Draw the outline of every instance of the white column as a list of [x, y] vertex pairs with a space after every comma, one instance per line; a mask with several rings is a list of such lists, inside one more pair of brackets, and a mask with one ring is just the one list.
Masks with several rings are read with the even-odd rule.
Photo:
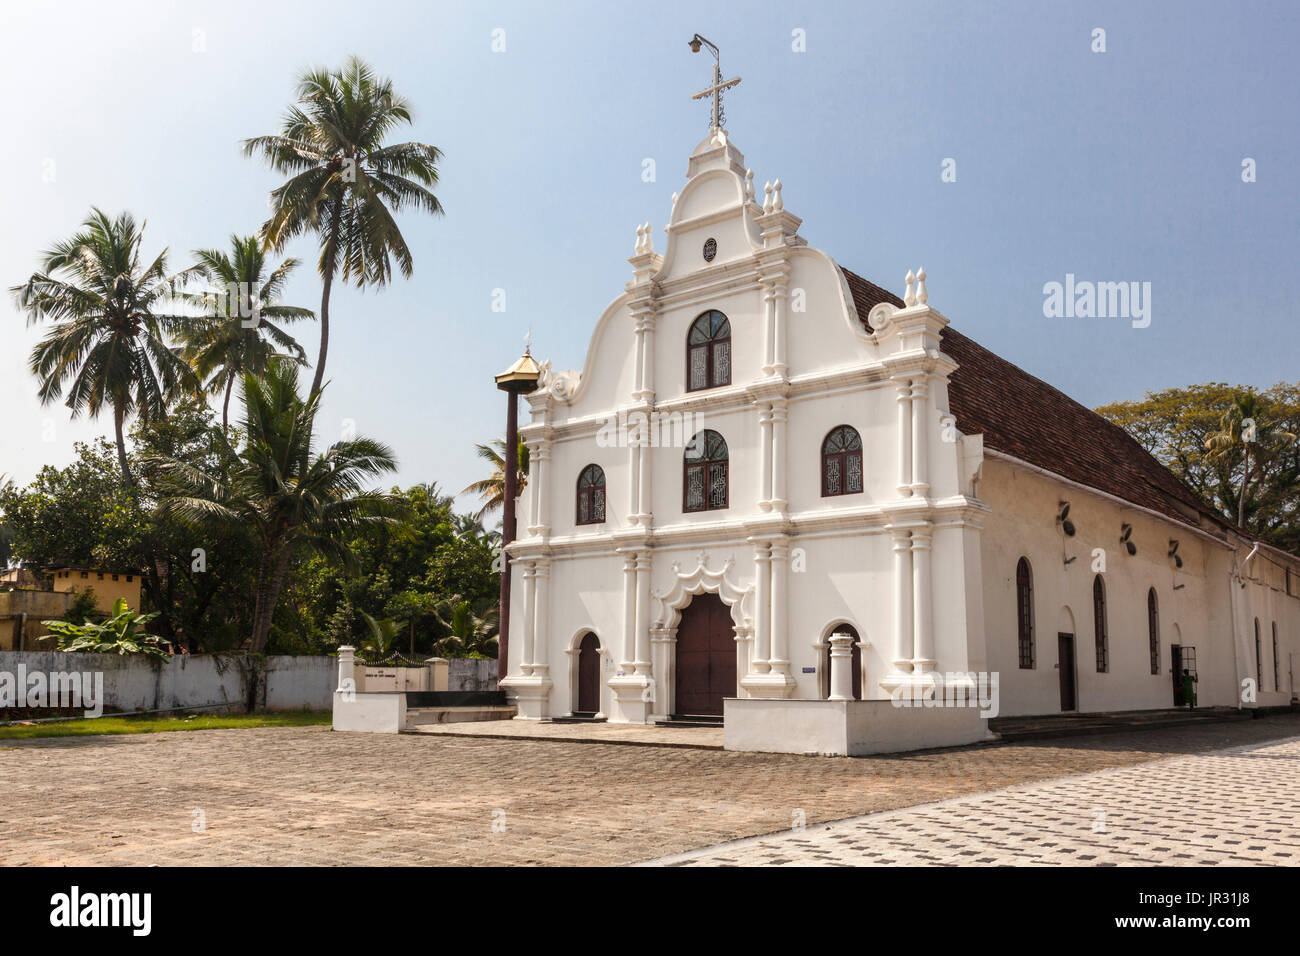
[[352, 692], [356, 690], [355, 671], [355, 646], [341, 645], [338, 649], [338, 657], [339, 673], [337, 691], [346, 692]]
[[852, 649], [853, 637], [846, 633], [837, 632], [830, 636], [830, 659], [829, 700], [853, 700], [852, 685]]
[[929, 387], [926, 378], [922, 377], [914, 380], [911, 388], [912, 474], [911, 479], [914, 493], [924, 496], [929, 491], [928, 474], [928, 429]]
[[640, 367], [638, 400], [653, 403], [655, 395], [655, 365], [654, 338], [656, 319], [655, 311], [649, 310], [637, 318], [636, 327], [640, 352]]
[[773, 431], [772, 406], [766, 402], [759, 405], [758, 418], [760, 426], [760, 477], [759, 506], [761, 510], [769, 510], [771, 506], [773, 473], [772, 468], [772, 441]]
[[535, 607], [535, 564], [531, 561], [524, 561], [522, 578], [524, 585], [523, 643], [521, 658], [521, 669], [525, 677], [532, 674], [534, 639]]
[[534, 535], [549, 531], [549, 509], [547, 505], [546, 488], [545, 484], [549, 470], [548, 465], [550, 458], [550, 443], [543, 440], [529, 446], [529, 490], [531, 494], [528, 533]]
[[772, 284], [764, 284], [764, 293], [765, 314], [764, 319], [764, 358], [762, 370], [767, 376], [772, 374], [775, 361], [775, 335], [776, 331], [775, 310], [775, 292]]
[[910, 381], [903, 379], [896, 379], [897, 397], [898, 460], [899, 464], [898, 479], [898, 490], [901, 495], [908, 496], [912, 493], [911, 484], [911, 468], [912, 464], [911, 441], [912, 430], [911, 421]]
[[626, 674], [630, 674], [634, 671], [636, 620], [636, 555], [628, 552], [624, 557], [624, 637], [619, 670]]
[[928, 531], [913, 531], [911, 540], [914, 578], [913, 597], [915, 630], [913, 668], [913, 673], [924, 673], [934, 669], [935, 657], [931, 593], [931, 572], [932, 534]]
[[638, 507], [636, 513], [640, 516], [642, 525], [649, 527], [652, 509], [651, 486], [652, 469], [651, 465], [652, 453], [650, 427], [648, 423], [642, 434], [639, 461], [639, 476], [637, 484], [638, 498]]
[[548, 645], [549, 623], [550, 560], [544, 559], [534, 563], [533, 568], [534, 582], [533, 586], [535, 610], [535, 618], [532, 629], [532, 670], [533, 676], [544, 678], [548, 677], [549, 667]]
[[771, 559], [769, 542], [755, 542], [756, 587], [755, 657], [752, 663], [754, 673], [761, 674], [769, 673], [770, 668], [769, 660], [771, 655], [771, 605], [770, 601]]
[[773, 349], [772, 374], [784, 379], [787, 369], [785, 358], [786, 317], [788, 297], [787, 279], [783, 275], [773, 283]]
[[641, 437], [647, 425], [643, 412], [633, 412], [628, 414], [629, 473], [630, 477], [629, 486], [628, 512], [630, 520], [635, 520], [632, 516], [638, 515], [641, 498], [641, 468], [642, 454]]
[[649, 676], [651, 672], [650, 647], [650, 581], [651, 559], [649, 552], [641, 552], [636, 555], [635, 562], [636, 593], [635, 628], [635, 644], [636, 656], [634, 662], [635, 674]]
[[895, 643], [894, 664], [899, 670], [910, 671], [912, 666], [913, 648], [912, 557], [909, 531], [897, 531], [893, 531], [894, 574], [894, 609]]
[[788, 402], [784, 399], [776, 399], [771, 405], [771, 442], [772, 476], [771, 504], [773, 508], [784, 512], [787, 502], [785, 491], [786, 485], [786, 436], [788, 417]]
[[788, 577], [790, 544], [785, 541], [774, 541], [771, 546], [770, 574], [772, 579], [771, 590], [771, 652], [768, 671], [772, 673], [789, 674], [790, 664], [788, 657]]

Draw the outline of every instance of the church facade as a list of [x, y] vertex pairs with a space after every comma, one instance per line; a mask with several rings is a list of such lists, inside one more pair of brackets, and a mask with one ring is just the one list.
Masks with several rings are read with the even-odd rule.
[[[582, 370], [544, 369], [521, 434], [529, 449], [530, 475], [518, 502], [518, 538], [508, 547], [512, 622], [504, 687], [524, 720], [581, 716], [636, 723], [725, 715], [729, 748], [850, 754], [966, 742], [987, 736], [983, 716], [1163, 708], [1182, 703], [1190, 674], [1201, 706], [1281, 705], [1294, 697], [1292, 662], [1300, 646], [1300, 561], [1238, 532], [1202, 504], [1123, 431], [960, 334], [931, 302], [924, 269], [908, 274], [901, 299], [853, 273], [805, 241], [778, 179], [761, 189], [725, 130], [715, 126], [689, 157], [686, 183], [673, 200], [663, 251], [655, 251], [650, 224], [638, 228], [629, 282], [597, 321]], [[984, 701], [983, 709], [899, 706], [954, 687]]]

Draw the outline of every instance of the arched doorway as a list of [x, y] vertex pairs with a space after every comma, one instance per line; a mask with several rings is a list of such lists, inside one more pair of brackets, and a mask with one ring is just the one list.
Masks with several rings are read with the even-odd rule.
[[576, 714], [586, 716], [594, 715], [600, 711], [600, 649], [599, 640], [594, 633], [588, 632], [583, 637], [579, 646], [577, 674], [578, 688]]
[[819, 674], [821, 697], [826, 700], [830, 695], [830, 654], [831, 650], [830, 637], [837, 633], [849, 634], [853, 640], [851, 647], [852, 697], [856, 700], [862, 700], [862, 666], [859, 634], [853, 626], [845, 623], [834, 625], [826, 634], [821, 651]]
[[723, 716], [723, 698], [736, 696], [736, 655], [735, 634], [729, 608], [715, 593], [697, 594], [682, 613], [676, 636], [675, 695], [675, 714], [685, 716]]

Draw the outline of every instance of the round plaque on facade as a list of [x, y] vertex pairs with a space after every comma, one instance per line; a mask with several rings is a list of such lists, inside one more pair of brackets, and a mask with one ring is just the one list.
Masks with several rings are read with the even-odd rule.
[[703, 256], [706, 262], [711, 262], [715, 258], [717, 251], [717, 243], [715, 239], [711, 237], [706, 240], [703, 249]]

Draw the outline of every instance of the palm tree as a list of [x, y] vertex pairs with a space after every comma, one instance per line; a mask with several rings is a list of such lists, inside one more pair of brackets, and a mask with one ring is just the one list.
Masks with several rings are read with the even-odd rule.
[[363, 611], [361, 613], [368, 638], [360, 647], [363, 652], [375, 655], [377, 661], [387, 657], [397, 636], [407, 625], [405, 621], [389, 618], [377, 619]]
[[[505, 495], [505, 439], [494, 439], [489, 445], [479, 444], [475, 446], [478, 457], [491, 465], [493, 470], [488, 478], [470, 484], [460, 494], [474, 494], [483, 501], [482, 506], [473, 516], [476, 521], [482, 522], [486, 515], [503, 506]], [[527, 446], [521, 437], [518, 442], [517, 453], [517, 490], [521, 494], [527, 483], [529, 460]]]
[[438, 626], [447, 633], [434, 644], [435, 653], [455, 656], [476, 654], [490, 658], [496, 655], [498, 636], [498, 608], [490, 605], [480, 616], [470, 601], [457, 594], [441, 602], [434, 613]]
[[186, 330], [184, 355], [207, 392], [224, 395], [222, 407], [222, 431], [228, 431], [229, 404], [235, 383], [247, 372], [262, 375], [273, 357], [286, 356], [304, 364], [306, 354], [294, 338], [270, 320], [291, 321], [315, 318], [309, 309], [278, 304], [285, 282], [301, 260], [289, 257], [267, 275], [266, 257], [256, 237], [230, 236], [230, 253], [212, 249], [195, 251], [198, 262], [193, 271], [217, 287], [186, 297], [203, 308], [205, 315]]
[[231, 462], [227, 475], [209, 474], [181, 460], [162, 458], [151, 461], [173, 485], [174, 494], [162, 499], [162, 510], [194, 524], [209, 523], [250, 529], [259, 545], [259, 554], [251, 651], [256, 654], [265, 648], [285, 575], [296, 550], [307, 546], [350, 569], [357, 561], [348, 543], [364, 529], [395, 523], [402, 511], [401, 501], [388, 494], [362, 488], [364, 482], [396, 469], [391, 449], [364, 437], [333, 444], [322, 454], [313, 453], [313, 425], [320, 393], [300, 398], [295, 363], [273, 359], [261, 379], [247, 372], [242, 379], [245, 445], [237, 451], [220, 436]]
[[391, 258], [395, 256], [402, 275], [409, 279], [413, 270], [412, 256], [392, 214], [410, 206], [438, 216], [443, 208], [430, 189], [438, 184], [439, 148], [418, 142], [384, 145], [385, 137], [399, 124], [412, 122], [409, 104], [395, 93], [390, 79], [377, 77], [361, 59], [352, 56], [341, 71], [311, 70], [299, 79], [296, 104], [288, 109], [280, 134], [257, 137], [244, 141], [245, 155], [260, 155], [274, 170], [292, 177], [272, 192], [273, 212], [262, 228], [263, 242], [279, 252], [290, 239], [310, 231], [318, 236], [321, 249], [318, 267], [322, 280], [320, 347], [310, 394], [321, 391], [329, 343], [329, 307], [334, 277], [358, 286], [386, 284], [391, 277]]
[[30, 353], [29, 368], [40, 380], [39, 398], [44, 405], [63, 397], [74, 418], [84, 410], [95, 418], [105, 406], [112, 407], [119, 462], [126, 486], [135, 487], [125, 449], [124, 422], [136, 413], [146, 425], [151, 418], [164, 416], [168, 401], [192, 380], [188, 368], [167, 339], [185, 321], [183, 316], [157, 310], [171, 303], [182, 276], [166, 276], [166, 249], [146, 265], [140, 255], [144, 227], [125, 211], [114, 220], [95, 207], [79, 232], [43, 253], [39, 269], [23, 284], [10, 289], [19, 308], [27, 312], [29, 326], [50, 318], [55, 324]]
[[1238, 455], [1242, 456], [1242, 472], [1240, 488], [1237, 497], [1237, 525], [1245, 530], [1247, 493], [1252, 473], [1262, 474], [1264, 465], [1279, 452], [1285, 444], [1295, 441], [1296, 436], [1263, 419], [1265, 408], [1253, 392], [1247, 391], [1236, 396], [1221, 418], [1219, 430], [1206, 437], [1205, 446], [1210, 458], [1220, 460], [1232, 468]]

